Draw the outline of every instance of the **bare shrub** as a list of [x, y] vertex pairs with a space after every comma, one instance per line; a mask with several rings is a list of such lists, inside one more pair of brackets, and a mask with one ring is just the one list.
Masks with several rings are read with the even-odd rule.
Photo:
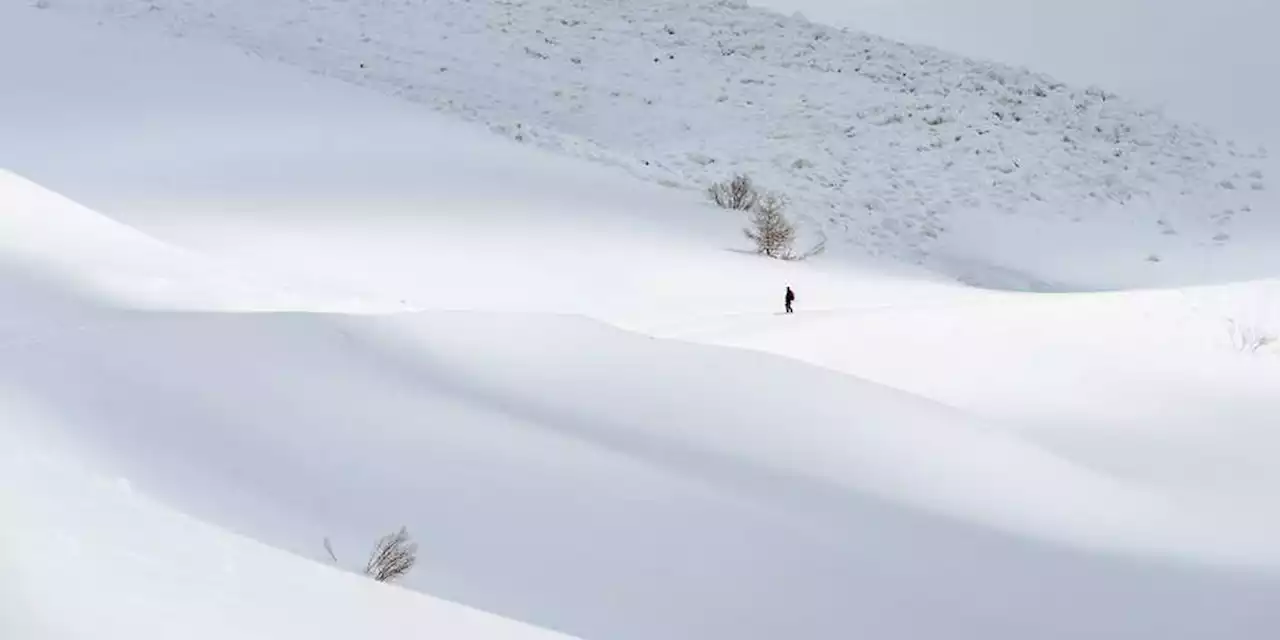
[[717, 183], [708, 188], [708, 195], [715, 204], [726, 209], [744, 211], [750, 211], [754, 209], [760, 198], [760, 194], [750, 177], [744, 174], [740, 174], [727, 181]]
[[1233, 320], [1228, 320], [1228, 328], [1233, 348], [1242, 353], [1255, 353], [1267, 347], [1280, 341], [1277, 336], [1256, 325], [1243, 324]]
[[791, 260], [802, 260], [824, 253], [826, 246], [826, 236], [822, 236], [819, 242], [809, 250], [797, 255], [794, 250], [796, 235], [795, 227], [785, 214], [787, 199], [781, 195], [760, 190], [747, 174], [738, 174], [729, 180], [713, 184], [708, 189], [708, 195], [715, 204], [726, 209], [751, 212], [750, 224], [743, 233], [754, 242], [758, 253], [774, 259]]
[[370, 556], [364, 572], [368, 576], [379, 582], [392, 582], [404, 576], [416, 563], [417, 544], [411, 541], [406, 528], [402, 526], [396, 533], [386, 535], [379, 539]]
[[784, 198], [775, 194], [766, 194], [758, 198], [752, 212], [750, 227], [744, 229], [744, 234], [755, 243], [757, 252], [771, 258], [789, 260], [796, 259], [793, 249], [795, 237], [795, 228], [784, 214], [786, 203]]

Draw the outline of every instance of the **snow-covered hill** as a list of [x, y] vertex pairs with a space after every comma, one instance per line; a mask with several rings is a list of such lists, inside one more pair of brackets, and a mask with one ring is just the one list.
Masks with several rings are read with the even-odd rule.
[[1169, 0], [1161, 3], [1144, 0], [873, 0], [763, 0], [758, 3], [785, 13], [800, 11], [812, 19], [836, 25], [846, 25], [908, 42], [927, 44], [947, 50], [1044, 71], [1070, 82], [1096, 84], [1163, 107], [1178, 117], [1205, 123], [1242, 141], [1264, 141], [1272, 149], [1280, 148], [1280, 122], [1273, 116], [1280, 107], [1280, 89], [1265, 79], [1280, 76], [1280, 52], [1272, 35], [1280, 10], [1271, 0]]
[[[585, 637], [838, 637], [857, 627], [884, 637], [943, 637], [959, 630], [996, 637], [1119, 638], [1158, 632], [1168, 638], [1199, 638], [1230, 620], [1246, 636], [1275, 628], [1276, 521], [1260, 495], [1234, 495], [1119, 471], [1103, 473], [1014, 433], [918, 396], [783, 359], [627, 334], [580, 318], [532, 314], [432, 313], [384, 316], [164, 312], [121, 309], [131, 297], [85, 286], [100, 279], [149, 287], [128, 265], [183, 268], [179, 258], [76, 221], [86, 212], [11, 176], [0, 187], [4, 202], [38, 203], [42, 216], [94, 249], [79, 256], [81, 270], [41, 281], [64, 254], [12, 256], [0, 276], [10, 317], [0, 374], [6, 409], [6, 503], [19, 526], [6, 543], [14, 553], [9, 574], [21, 597], [12, 628], [44, 637], [158, 637], [182, 626], [267, 637], [304, 630], [335, 638], [365, 623], [397, 638], [454, 624], [462, 637], [537, 636], [451, 606], [374, 589], [230, 536], [227, 529], [323, 563], [326, 537], [347, 567], [382, 530], [406, 523], [424, 545], [423, 564], [406, 586]], [[16, 244], [57, 248], [39, 224], [8, 229]], [[82, 586], [63, 594], [58, 617], [43, 604], [64, 579]], [[220, 283], [186, 282], [180, 292], [217, 294]], [[326, 607], [300, 620], [289, 614], [317, 602]], [[929, 620], [908, 612], [929, 601]], [[173, 507], [225, 531], [170, 513]], [[101, 255], [129, 256], [124, 269]]]
[[[981, 284], [1020, 288], [1088, 289], [1185, 282], [1188, 262], [1207, 280], [1274, 273], [1275, 262], [1239, 264], [1224, 256], [1223, 246], [1272, 242], [1276, 236], [1264, 151], [1258, 144], [1233, 144], [1101, 90], [1066, 85], [1046, 76], [825, 26], [730, 2], [572, 2], [545, 0], [493, 3], [458, 0], [419, 3], [282, 1], [61, 0], [52, 7], [145, 24], [176, 34], [234, 43], [248, 51], [415, 101], [481, 123], [515, 140], [614, 165], [656, 182], [698, 188], [742, 170], [793, 200], [793, 213], [812, 222], [808, 229], [877, 255], [907, 258]], [[1018, 225], [1016, 246], [999, 233], [1007, 225]]]
[[[1042, 296], [972, 290], [915, 268], [842, 259], [782, 264], [742, 252], [739, 217], [706, 207], [698, 193], [663, 188], [610, 169], [518, 143], [396, 99], [204, 40], [171, 38], [129, 21], [86, 19], [55, 0], [50, 11], [0, 3], [0, 166], [0, 246], [0, 638], [425, 637], [545, 639], [557, 631], [585, 638], [848, 638], [1134, 639], [1271, 638], [1280, 630], [1280, 522], [1273, 465], [1280, 365], [1274, 345], [1238, 350], [1233, 327], [1280, 335], [1274, 279], [1166, 291]], [[351, 576], [374, 538], [405, 523], [422, 547], [420, 563], [398, 589]], [[1242, 268], [1268, 264], [1233, 241], [1221, 253]], [[798, 315], [779, 314], [779, 294], [790, 283], [801, 295]], [[1035, 228], [1008, 227], [1008, 237], [1035, 247]], [[1143, 278], [1094, 266], [1101, 278]], [[1186, 261], [1178, 278], [1204, 276]]]
[[384, 638], [446, 637], [491, 640], [564, 640], [562, 636], [402, 589], [382, 585], [270, 547], [200, 521], [158, 503], [124, 477], [107, 475], [66, 454], [66, 443], [51, 443], [47, 420], [6, 389], [3, 400], [5, 425], [0, 431], [0, 491], [7, 526], [0, 535], [0, 566], [5, 571], [0, 587], [0, 630], [6, 638], [29, 640], [142, 639], [187, 638], [194, 640], [375, 637]]

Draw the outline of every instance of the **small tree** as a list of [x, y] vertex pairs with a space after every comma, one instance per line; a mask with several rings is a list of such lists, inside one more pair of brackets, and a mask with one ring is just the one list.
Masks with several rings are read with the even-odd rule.
[[794, 227], [784, 214], [786, 204], [783, 198], [775, 194], [766, 194], [758, 199], [752, 211], [750, 226], [744, 230], [744, 234], [755, 243], [757, 252], [771, 258], [788, 260], [796, 258], [793, 249], [796, 234]]
[[374, 547], [364, 571], [366, 575], [380, 582], [392, 582], [404, 576], [416, 563], [417, 544], [411, 541], [406, 528], [402, 526], [396, 533], [383, 536]]
[[714, 184], [708, 189], [708, 195], [715, 204], [726, 209], [745, 211], [752, 211], [761, 197], [750, 177], [744, 174], [735, 175], [731, 180]]

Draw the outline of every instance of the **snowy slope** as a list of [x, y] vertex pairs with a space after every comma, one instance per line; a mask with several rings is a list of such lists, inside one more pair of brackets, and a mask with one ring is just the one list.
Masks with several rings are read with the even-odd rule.
[[[927, 397], [991, 421], [1084, 466], [1138, 482], [1155, 484], [1189, 503], [1214, 504], [1256, 519], [1259, 527], [1273, 530], [1280, 521], [1273, 494], [1280, 483], [1270, 452], [1278, 445], [1275, 419], [1280, 376], [1280, 281], [1271, 280], [1204, 288], [1097, 295], [995, 297], [948, 305], [893, 305], [878, 309], [821, 311], [784, 324], [761, 319], [709, 318], [666, 329], [661, 335], [778, 353]], [[1254, 350], [1248, 336], [1271, 336], [1271, 343]]]
[[295, 285], [271, 281], [255, 273], [230, 268], [197, 253], [165, 244], [0, 168], [0, 193], [3, 197], [3, 214], [0, 218], [0, 255], [9, 267], [37, 262], [41, 279], [69, 284], [84, 294], [137, 307], [208, 309], [283, 310], [314, 303], [315, 295], [304, 296]]
[[550, 640], [564, 637], [401, 589], [387, 587], [279, 551], [174, 512], [135, 490], [125, 478], [102, 475], [69, 458], [42, 433], [14, 431], [43, 423], [33, 414], [21, 414], [21, 400], [5, 394], [6, 427], [0, 430], [0, 495], [8, 524], [0, 535], [0, 563], [6, 575], [0, 586], [0, 629], [7, 638], [53, 640], [167, 638], [213, 639], [346, 638], [370, 635], [382, 638], [448, 637], [493, 640]]
[[[321, 559], [320, 541], [328, 536], [346, 562], [383, 529], [406, 522], [424, 544], [424, 566], [407, 585], [486, 609], [588, 637], [840, 636], [857, 627], [888, 637], [940, 637], [957, 629], [999, 637], [1121, 637], [1158, 632], [1165, 637], [1202, 637], [1228, 619], [1243, 633], [1265, 633], [1280, 623], [1266, 603], [1280, 588], [1261, 568], [1280, 564], [1269, 533], [1236, 512], [1191, 504], [1157, 486], [1097, 474], [935, 403], [834, 373], [744, 352], [649, 340], [569, 317], [432, 313], [382, 318], [295, 314], [175, 313], [117, 310], [48, 284], [60, 305], [28, 299], [5, 306], [43, 323], [45, 334], [10, 344], [1, 370], [13, 435], [40, 434], [57, 448], [20, 444], [13, 487], [33, 486], [51, 474], [59, 493], [16, 494], [24, 534], [13, 545], [17, 558], [37, 558], [47, 538], [80, 540], [89, 567], [115, 569], [126, 586], [71, 620], [85, 625], [106, 610], [123, 631], [147, 633], [154, 589], [174, 579], [195, 580], [194, 594], [176, 593], [176, 615], [225, 616], [218, 624], [266, 634], [298, 623], [282, 613], [232, 607], [256, 593], [240, 586], [239, 564], [262, 554], [150, 505], [151, 498], [294, 553]], [[224, 539], [220, 565], [174, 557], [177, 567], [158, 572], [107, 532], [126, 519], [158, 541], [188, 530], [195, 541]], [[64, 502], [63, 491], [99, 496], [89, 514], [40, 507]], [[298, 582], [317, 570], [273, 554], [265, 565]], [[3, 273], [8, 286], [44, 270], [41, 258], [32, 258]], [[394, 632], [402, 614], [433, 626], [432, 604], [382, 620]], [[356, 624], [368, 615], [359, 604], [340, 604], [338, 624]], [[20, 585], [47, 594], [28, 561], [19, 565]], [[315, 597], [335, 597], [350, 590], [335, 576]], [[928, 623], [903, 611], [919, 601], [931, 602]], [[218, 567], [231, 575], [206, 588], [199, 582]], [[36, 609], [19, 622], [57, 624]], [[1090, 617], [1058, 609], [1067, 597]], [[204, 594], [215, 588], [231, 594], [211, 604]], [[486, 637], [483, 617], [466, 631]], [[98, 470], [82, 476], [64, 467]]]
[[1273, 26], [1280, 17], [1276, 4], [1267, 0], [1172, 0], [1164, 2], [1137, 0], [1048, 0], [1030, 3], [1017, 0], [764, 0], [758, 4], [786, 13], [801, 11], [811, 19], [862, 29], [894, 38], [1048, 72], [1074, 83], [1097, 84], [1167, 108], [1174, 115], [1205, 123], [1240, 140], [1264, 141], [1273, 149], [1280, 147], [1280, 126], [1273, 114], [1280, 106], [1280, 91], [1265, 79], [1280, 76], [1280, 56], [1273, 38]]
[[[1272, 281], [1168, 292], [1041, 297], [976, 291], [932, 280], [915, 270], [843, 263], [780, 264], [740, 253], [737, 218], [702, 206], [697, 195], [632, 181], [619, 172], [541, 152], [371, 92], [271, 64], [235, 49], [167, 38], [58, 12], [0, 5], [0, 63], [13, 98], [0, 102], [1, 161], [17, 173], [0, 173], [0, 413], [0, 503], [19, 525], [4, 530], [3, 636], [30, 637], [115, 637], [173, 637], [184, 622], [212, 636], [347, 638], [365, 628], [390, 637], [546, 637], [545, 633], [431, 599], [426, 594], [583, 638], [951, 638], [1269, 638], [1280, 628], [1276, 480], [1263, 455], [1273, 447], [1275, 353], [1236, 354], [1222, 336], [1227, 317], [1275, 330]], [[371, 539], [405, 523], [423, 545], [422, 564], [399, 592], [321, 567], [328, 536], [346, 570], [358, 565]], [[789, 282], [800, 290], [801, 316], [777, 315], [777, 293]], [[64, 584], [77, 583], [54, 611], [44, 604]], [[51, 547], [74, 555], [42, 562]]]
[[[267, 64], [241, 52], [68, 20], [58, 13], [13, 7], [0, 25], [0, 65], [15, 98], [0, 103], [0, 165], [157, 238], [234, 261], [262, 280], [277, 274], [326, 292], [324, 310], [379, 311], [431, 308], [577, 312], [613, 320], [661, 321], [661, 315], [772, 309], [775, 295], [788, 281], [804, 290], [810, 305], [864, 304], [956, 294], [933, 283], [903, 281], [900, 270], [872, 264], [851, 281], [842, 265], [771, 264], [746, 254], [739, 215], [704, 207], [701, 196], [644, 184], [616, 171], [550, 155], [374, 93]], [[32, 49], [41, 51], [40, 66], [22, 62]], [[73, 105], [94, 104], [91, 122]], [[57, 48], [40, 46], [56, 38], [67, 43]]]
[[[841, 30], [730, 3], [446, 2], [391, 4], [369, 0], [332, 2], [61, 0], [53, 9], [142, 23], [152, 28], [236, 44], [248, 51], [419, 102], [488, 126], [512, 139], [611, 164], [657, 182], [699, 188], [740, 170], [792, 198], [794, 212], [807, 221], [810, 241], [821, 231], [858, 252], [906, 258], [984, 285], [1013, 288], [1090, 289], [1187, 282], [1274, 274], [1277, 265], [1269, 253], [1245, 262], [1230, 259], [1227, 245], [1265, 246], [1277, 236], [1264, 152], [1255, 141], [1238, 146], [1097, 89], [1068, 86], [1042, 75]], [[1008, 224], [1019, 225], [1016, 234], [998, 234]]]

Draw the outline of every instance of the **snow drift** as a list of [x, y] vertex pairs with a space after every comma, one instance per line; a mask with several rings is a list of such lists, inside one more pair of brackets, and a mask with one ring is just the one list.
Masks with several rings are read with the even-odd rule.
[[[699, 206], [696, 195], [634, 182], [614, 171], [550, 155], [349, 85], [300, 73], [223, 46], [168, 39], [58, 12], [0, 6], [0, 61], [15, 98], [0, 102], [1, 159], [17, 173], [0, 172], [0, 502], [18, 525], [3, 531], [3, 633], [20, 637], [378, 636], [553, 637], [463, 606], [586, 638], [979, 637], [1009, 638], [1270, 637], [1277, 629], [1277, 513], [1264, 505], [1277, 479], [1257, 464], [1269, 446], [1276, 358], [1216, 344], [1218, 312], [1268, 327], [1268, 281], [1154, 294], [1027, 296], [976, 291], [931, 280], [914, 270], [844, 263], [782, 264], [738, 252], [739, 218]], [[344, 570], [357, 566], [374, 538], [405, 524], [423, 546], [421, 564], [399, 590], [325, 568], [328, 537]], [[1175, 396], [1185, 421], [1166, 431], [1150, 407]], [[1183, 473], [1210, 451], [1216, 469], [1247, 470], [1238, 478]], [[799, 290], [800, 316], [775, 315], [785, 283]], [[1142, 424], [1141, 438], [1113, 428], [1129, 420]], [[1259, 267], [1233, 245], [1237, 266]], [[1169, 300], [1196, 301], [1200, 316]]]
[[[1152, 492], [1079, 468], [943, 407], [852, 378], [746, 352], [659, 342], [570, 318], [522, 315], [424, 314], [390, 317], [130, 311], [61, 291], [73, 309], [25, 301], [19, 314], [41, 319], [42, 334], [11, 333], [0, 380], [19, 409], [14, 434], [37, 433], [63, 445], [60, 453], [193, 515], [300, 554], [321, 558], [320, 541], [328, 536], [344, 558], [387, 528], [405, 522], [424, 544], [425, 567], [406, 584], [456, 600], [587, 637], [700, 637], [707, 633], [769, 638], [789, 630], [820, 637], [862, 627], [884, 635], [937, 635], [960, 624], [976, 632], [1015, 635], [1037, 629], [1051, 637], [1123, 637], [1165, 626], [1170, 637], [1197, 637], [1226, 617], [1258, 630], [1276, 623], [1260, 601], [1275, 596], [1269, 579], [1123, 558], [1116, 551], [1229, 564], [1256, 563], [1269, 554], [1267, 542], [1225, 522], [1211, 523]], [[931, 601], [932, 627], [901, 610], [920, 599]], [[44, 257], [6, 271], [6, 284], [41, 271]], [[18, 557], [34, 557], [48, 531], [23, 536]], [[45, 453], [28, 473], [53, 473], [64, 458]], [[1096, 616], [1058, 614], [1056, 603], [1068, 597]], [[260, 631], [278, 623], [253, 618], [245, 611], [237, 624]], [[121, 615], [122, 629], [145, 631], [144, 619]], [[54, 523], [96, 527], [100, 516]], [[95, 279], [113, 268], [107, 263], [81, 275]], [[95, 237], [64, 218], [63, 230]], [[979, 594], [957, 586], [980, 581], [987, 587]], [[86, 551], [94, 563], [113, 546]], [[178, 574], [203, 571], [194, 562]]]

